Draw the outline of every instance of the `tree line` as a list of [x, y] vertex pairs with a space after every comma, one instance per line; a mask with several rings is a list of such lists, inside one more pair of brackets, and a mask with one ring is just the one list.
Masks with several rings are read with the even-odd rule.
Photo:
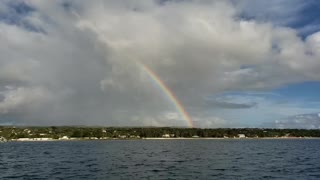
[[320, 137], [320, 129], [272, 129], [250, 128], [221, 128], [213, 129], [191, 128], [160, 127], [126, 127], [128, 128], [120, 127], [58, 127], [54, 126], [48, 127], [8, 127], [0, 126], [0, 136], [10, 139], [25, 138], [39, 138], [44, 137], [56, 139], [66, 136], [72, 138], [84, 138], [88, 137], [105, 138], [131, 138], [162, 137], [166, 135], [170, 137], [186, 137], [221, 138], [231, 138], [238, 137], [239, 134], [243, 134], [247, 137], [253, 138], [257, 137], [261, 138], [266, 137]]

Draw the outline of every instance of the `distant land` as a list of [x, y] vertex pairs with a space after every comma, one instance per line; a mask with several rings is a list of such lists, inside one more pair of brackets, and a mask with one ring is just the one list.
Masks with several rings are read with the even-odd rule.
[[275, 129], [253, 128], [223, 128], [211, 129], [189, 128], [165, 127], [96, 127], [68, 126], [58, 127], [54, 126], [46, 127], [24, 127], [0, 126], [0, 136], [3, 140], [10, 141], [38, 141], [61, 140], [88, 140], [111, 139], [134, 139], [157, 138], [231, 138], [307, 138], [320, 137], [320, 129]]

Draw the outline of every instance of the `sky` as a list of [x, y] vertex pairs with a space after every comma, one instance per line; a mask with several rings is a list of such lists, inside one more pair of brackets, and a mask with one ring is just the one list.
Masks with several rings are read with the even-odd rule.
[[195, 127], [206, 128], [246, 128], [297, 128], [320, 129], [320, 26], [320, 0], [271, 0], [267, 1], [245, 0], [205, 1], [195, 0], [143, 0], [77, 1], [61, 0], [53, 1], [31, 0], [1, 0], [0, 5], [0, 125], [30, 125], [47, 126], [74, 125], [97, 126], [168, 126], [189, 127], [188, 123], [170, 97], [149, 74], [142, 70], [141, 63], [152, 71], [165, 85], [188, 114]]

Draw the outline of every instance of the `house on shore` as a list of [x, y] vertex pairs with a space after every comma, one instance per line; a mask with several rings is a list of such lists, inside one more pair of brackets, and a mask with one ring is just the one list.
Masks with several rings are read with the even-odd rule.
[[162, 137], [165, 138], [170, 138], [170, 134], [163, 134]]
[[238, 134], [238, 138], [246, 138], [245, 134]]
[[60, 138], [58, 139], [60, 140], [69, 140], [69, 137], [68, 136], [64, 136]]

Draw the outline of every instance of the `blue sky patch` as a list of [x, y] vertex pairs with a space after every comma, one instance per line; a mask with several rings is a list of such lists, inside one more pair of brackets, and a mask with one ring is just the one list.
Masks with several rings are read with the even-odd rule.
[[320, 30], [320, 19], [319, 21], [320, 13], [320, 1], [316, 0], [311, 0], [307, 1], [303, 0], [291, 0], [289, 1], [279, 0], [259, 1], [251, 0], [245, 0], [241, 1], [232, 1], [236, 6], [240, 6], [242, 8], [239, 12], [238, 16], [240, 19], [251, 20], [257, 20], [261, 22], [271, 22], [277, 26], [284, 26], [292, 28], [298, 30], [298, 34], [304, 39], [309, 35], [314, 33]]
[[6, 7], [6, 11], [2, 12], [0, 10], [0, 22], [4, 22], [4, 23], [21, 27], [26, 30], [35, 32], [39, 32], [44, 33], [45, 31], [40, 27], [38, 27], [34, 25], [29, 21], [24, 17], [26, 17], [30, 15], [37, 10], [24, 2], [13, 2], [9, 1], [11, 2], [4, 4], [8, 7]]

